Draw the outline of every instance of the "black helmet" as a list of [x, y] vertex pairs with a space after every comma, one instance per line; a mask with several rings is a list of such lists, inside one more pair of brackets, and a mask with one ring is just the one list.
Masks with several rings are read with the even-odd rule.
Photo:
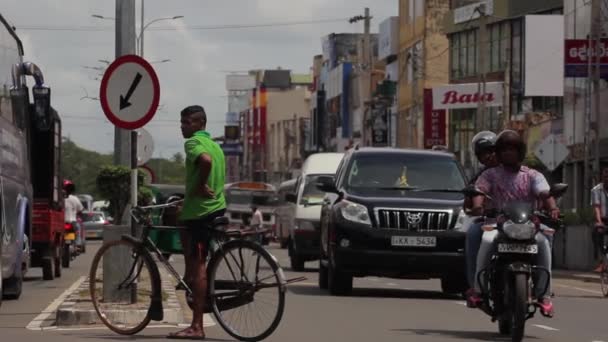
[[521, 136], [516, 131], [510, 130], [504, 130], [497, 136], [495, 146], [499, 158], [500, 156], [500, 152], [504, 150], [507, 146], [511, 146], [516, 148], [519, 153], [519, 158], [522, 162], [525, 158], [527, 150], [526, 145], [523, 140]]
[[487, 151], [493, 151], [495, 146], [496, 138], [496, 133], [489, 131], [483, 131], [476, 134], [473, 138], [471, 144], [473, 151], [476, 156], [479, 156], [482, 152]]

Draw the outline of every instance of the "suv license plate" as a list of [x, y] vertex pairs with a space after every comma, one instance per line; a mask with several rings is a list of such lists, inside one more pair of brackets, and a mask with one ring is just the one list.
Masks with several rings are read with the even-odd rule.
[[501, 253], [511, 253], [532, 254], [538, 254], [538, 246], [536, 245], [522, 244], [516, 244], [500, 243], [498, 246], [498, 252]]
[[391, 245], [394, 246], [420, 247], [436, 247], [436, 237], [432, 236], [391, 236]]

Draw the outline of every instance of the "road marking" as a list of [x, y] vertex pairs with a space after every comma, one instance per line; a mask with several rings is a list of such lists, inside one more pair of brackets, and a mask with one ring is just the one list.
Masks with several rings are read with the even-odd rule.
[[[110, 329], [103, 325], [100, 325], [92, 327], [78, 327], [68, 328], [70, 327], [61, 328], [53, 326], [54, 327], [45, 327], [41, 329], [45, 331], [49, 330], [62, 331], [76, 331], [99, 330], [106, 330], [110, 331]], [[190, 324], [184, 323], [178, 324], [153, 324], [146, 326], [146, 329], [151, 328], [185, 328], [190, 326]], [[204, 324], [203, 322], [204, 327], [210, 327], [215, 325], [212, 319], [211, 321], [205, 319], [208, 317], [204, 317]], [[207, 314], [204, 315], [207, 316]]]
[[388, 286], [397, 286], [397, 284], [395, 283], [387, 283]]
[[572, 289], [584, 292], [591, 293], [595, 294], [602, 295], [602, 292], [578, 287], [566, 285], [560, 284], [555, 284], [555, 286]]
[[535, 325], [535, 327], [550, 331], [558, 331], [560, 330], [549, 326], [536, 324], [533, 324], [534, 327]]
[[44, 321], [50, 316], [55, 313], [57, 309], [70, 294], [80, 287], [81, 284], [86, 280], [86, 276], [82, 276], [65, 291], [58, 297], [45, 309], [26, 326], [26, 329], [31, 330], [46, 330], [41, 327]]
[[467, 303], [463, 301], [458, 301], [460, 302], [453, 302], [454, 304], [459, 305], [466, 306], [467, 304]]

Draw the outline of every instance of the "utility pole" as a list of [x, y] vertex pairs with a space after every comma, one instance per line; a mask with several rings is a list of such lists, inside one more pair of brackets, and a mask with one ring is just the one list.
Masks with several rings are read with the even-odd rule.
[[510, 121], [511, 103], [511, 49], [507, 47], [506, 52], [506, 62], [504, 76], [504, 96], [502, 109], [503, 111], [503, 129], [506, 129]]
[[371, 119], [372, 111], [372, 87], [373, 55], [371, 49], [371, 33], [370, 35], [371, 19], [370, 10], [366, 6], [363, 16], [359, 15], [349, 19], [349, 23], [354, 23], [363, 20], [364, 22], [364, 32], [362, 52], [360, 63], [365, 66], [364, 73], [365, 77], [367, 77], [364, 82], [365, 86], [364, 90], [367, 97], [368, 108], [367, 115], [363, 114], [362, 135], [363, 144], [365, 144], [368, 139], [369, 131], [366, 125], [367, 120], [366, 119], [368, 115]]
[[143, 59], [144, 55], [144, 3], [145, 1], [144, 0], [140, 0], [141, 2], [141, 11], [140, 26], [141, 24], [140, 31], [140, 48], [139, 46], [140, 51], [140, 55]]
[[488, 42], [487, 35], [487, 24], [486, 5], [483, 3], [478, 6], [477, 10], [480, 14], [479, 21], [479, 54], [478, 58], [479, 62], [478, 67], [479, 67], [478, 76], [478, 93], [480, 97], [478, 104], [476, 119], [475, 123], [476, 131], [484, 130], [485, 118], [485, 109], [486, 105], [485, 101], [487, 64], [486, 57], [487, 59], [487, 46]]
[[[115, 23], [116, 27], [115, 36], [115, 43], [116, 41], [115, 52], [116, 58], [124, 55], [133, 54], [135, 51], [135, 0], [116, 0], [116, 18]], [[130, 131], [115, 127], [114, 152], [114, 163], [117, 165], [130, 166], [131, 159], [130, 156]]]
[[[594, 125], [595, 141], [595, 158], [593, 168], [595, 176], [600, 174], [600, 139], [601, 141], [600, 132], [601, 123], [600, 100], [600, 57], [599, 48], [601, 40], [601, 20], [602, 12], [600, 2], [600, 0], [592, 0], [591, 9], [592, 16], [591, 27], [592, 34], [595, 45], [595, 57], [593, 77], [592, 84], [593, 82], [594, 102], [593, 110], [595, 117]], [[590, 191], [586, 187], [585, 191]]]

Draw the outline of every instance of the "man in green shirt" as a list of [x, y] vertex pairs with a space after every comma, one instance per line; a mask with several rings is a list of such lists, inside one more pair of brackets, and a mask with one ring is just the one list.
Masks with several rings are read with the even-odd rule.
[[205, 262], [208, 250], [209, 234], [210, 225], [215, 218], [224, 216], [226, 207], [224, 192], [225, 176], [225, 160], [223, 151], [217, 143], [211, 139], [209, 133], [205, 131], [207, 119], [203, 107], [195, 105], [184, 108], [181, 113], [181, 128], [183, 136], [186, 140], [185, 144], [186, 164], [186, 179], [185, 196], [180, 216], [180, 220], [187, 228], [182, 241], [186, 263], [185, 281], [193, 291], [192, 301], [193, 317], [190, 327], [176, 333], [170, 334], [168, 338], [191, 339], [201, 339], [205, 337], [203, 326], [203, 313], [205, 305], [207, 290], [206, 266]]

